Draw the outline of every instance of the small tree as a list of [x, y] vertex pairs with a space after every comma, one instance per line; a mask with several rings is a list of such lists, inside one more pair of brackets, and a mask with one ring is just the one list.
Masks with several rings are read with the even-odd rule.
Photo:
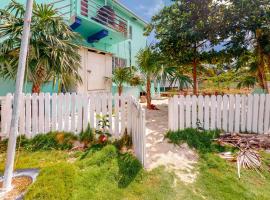
[[147, 108], [150, 109], [151, 109], [151, 81], [159, 74], [158, 59], [158, 54], [155, 52], [153, 50], [150, 46], [148, 46], [143, 49], [140, 50], [137, 55], [137, 63], [141, 72], [145, 75], [146, 81], [146, 85], [147, 103]]
[[[81, 81], [78, 71], [80, 67], [80, 56], [78, 52], [78, 47], [74, 42], [78, 37], [78, 35], [70, 29], [70, 28], [52, 5], [40, 4], [34, 4], [33, 11], [33, 15], [31, 23], [31, 33], [25, 78], [27, 81], [31, 81], [33, 83], [32, 90], [33, 93], [39, 93], [43, 84], [48, 81], [53, 80], [55, 84], [57, 81], [61, 91], [61, 86], [65, 87], [72, 81], [76, 83]], [[21, 38], [23, 27], [23, 18], [25, 11], [24, 6], [12, 0], [10, 4], [4, 9], [0, 9], [0, 58], [1, 62], [0, 67], [0, 76], [1, 76], [7, 79], [15, 79], [18, 63]]]
[[134, 71], [134, 67], [126, 67], [124, 68], [118, 67], [114, 70], [112, 80], [117, 86], [119, 96], [121, 96], [123, 91], [123, 85], [126, 84], [133, 86], [136, 86], [141, 84], [142, 83], [140, 77], [136, 75], [135, 75]]

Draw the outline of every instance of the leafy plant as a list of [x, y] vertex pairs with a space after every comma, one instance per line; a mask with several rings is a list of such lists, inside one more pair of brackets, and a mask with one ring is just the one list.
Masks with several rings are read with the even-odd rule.
[[98, 137], [100, 143], [104, 143], [108, 142], [108, 138], [112, 136], [111, 135], [109, 131], [110, 127], [109, 115], [97, 115], [97, 119], [99, 120], [98, 123], [98, 127], [95, 131]]
[[91, 143], [94, 143], [95, 139], [94, 131], [93, 130], [90, 125], [91, 124], [88, 124], [87, 129], [85, 131], [81, 131], [81, 133], [79, 135], [79, 140], [85, 144], [88, 145]]

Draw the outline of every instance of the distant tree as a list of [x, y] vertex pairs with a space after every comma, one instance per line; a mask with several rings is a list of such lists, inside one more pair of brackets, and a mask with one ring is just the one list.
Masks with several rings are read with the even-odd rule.
[[147, 104], [147, 108], [150, 109], [152, 108], [151, 103], [151, 81], [155, 80], [155, 79], [159, 74], [160, 66], [158, 58], [158, 53], [154, 51], [151, 47], [150, 45], [139, 51], [136, 57], [138, 66], [141, 72], [145, 77], [146, 81], [146, 86]]
[[218, 43], [218, 31], [222, 24], [220, 20], [222, 19], [221, 15], [224, 5], [218, 3], [220, 1], [206, 0], [175, 0], [172, 5], [164, 7], [158, 14], [153, 17], [151, 22], [147, 29], [146, 34], [148, 34], [154, 30], [158, 42], [156, 46], [166, 57], [171, 64], [171, 65], [184, 68], [187, 66], [192, 67], [193, 87], [193, 93], [197, 95], [198, 91], [197, 72], [199, 68], [205, 60], [211, 60], [211, 57], [215, 55], [215, 51], [214, 48], [210, 48]]
[[[268, 91], [267, 80], [267, 71], [270, 72], [270, 11], [269, 0], [229, 0], [227, 7], [225, 10], [224, 19], [223, 19], [225, 26], [220, 32], [220, 36], [224, 39], [224, 52], [232, 57], [235, 64], [236, 68], [245, 67], [243, 68], [250, 67], [253, 76], [254, 71], [256, 78], [251, 80], [253, 81], [258, 81], [260, 87]], [[248, 77], [248, 84], [251, 81], [250, 77]]]
[[[27, 58], [27, 63], [25, 79], [33, 83], [32, 90], [33, 93], [39, 93], [43, 84], [48, 81], [58, 82], [59, 90], [67, 87], [71, 84], [75, 84], [81, 81], [78, 71], [80, 67], [80, 56], [78, 52], [78, 46], [73, 42], [79, 37], [76, 33], [72, 31], [62, 17], [60, 17], [58, 12], [51, 5], [41, 4], [34, 4], [32, 21], [31, 22], [31, 32], [29, 52]], [[7, 79], [15, 79], [17, 71], [20, 44], [23, 27], [23, 18], [25, 11], [24, 6], [12, 0], [8, 6], [4, 9], [0, 9], [0, 76], [1, 76]]]

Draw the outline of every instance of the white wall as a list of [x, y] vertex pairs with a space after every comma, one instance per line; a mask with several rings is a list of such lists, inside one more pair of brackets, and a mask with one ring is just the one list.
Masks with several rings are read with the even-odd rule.
[[112, 56], [111, 54], [107, 54], [94, 52], [82, 47], [79, 51], [79, 52], [81, 56], [81, 68], [80, 73], [83, 83], [84, 84], [80, 84], [77, 88], [77, 92], [81, 93], [85, 93], [93, 91], [111, 91], [111, 89], [112, 85], [110, 80], [106, 79], [106, 77], [111, 78], [112, 76]]

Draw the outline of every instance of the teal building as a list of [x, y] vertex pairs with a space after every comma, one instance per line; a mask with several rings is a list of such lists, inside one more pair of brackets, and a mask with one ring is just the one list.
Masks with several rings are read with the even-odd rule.
[[[84, 83], [73, 89], [79, 92], [104, 91], [111, 91], [115, 93], [116, 89], [111, 82], [112, 72], [114, 68], [119, 67], [136, 66], [136, 56], [139, 50], [147, 45], [147, 38], [143, 35], [145, 27], [148, 23], [134, 13], [128, 8], [116, 0], [36, 0], [37, 3], [49, 3], [58, 9], [60, 15], [63, 16], [73, 31], [77, 32], [82, 36], [83, 40], [80, 44], [81, 63], [81, 75]], [[2, 96], [9, 92], [14, 92], [15, 88], [15, 82], [11, 80], [4, 80], [0, 78], [0, 96]], [[131, 93], [136, 96], [139, 92], [138, 88], [125, 87], [124, 92]], [[52, 85], [51, 83], [45, 85], [42, 89], [43, 92], [54, 92]], [[10, 0], [1, 0], [0, 8], [2, 8], [8, 4]], [[31, 92], [31, 85], [30, 83], [25, 86], [25, 92]], [[21, 3], [25, 3], [27, 0], [16, 0]]]

